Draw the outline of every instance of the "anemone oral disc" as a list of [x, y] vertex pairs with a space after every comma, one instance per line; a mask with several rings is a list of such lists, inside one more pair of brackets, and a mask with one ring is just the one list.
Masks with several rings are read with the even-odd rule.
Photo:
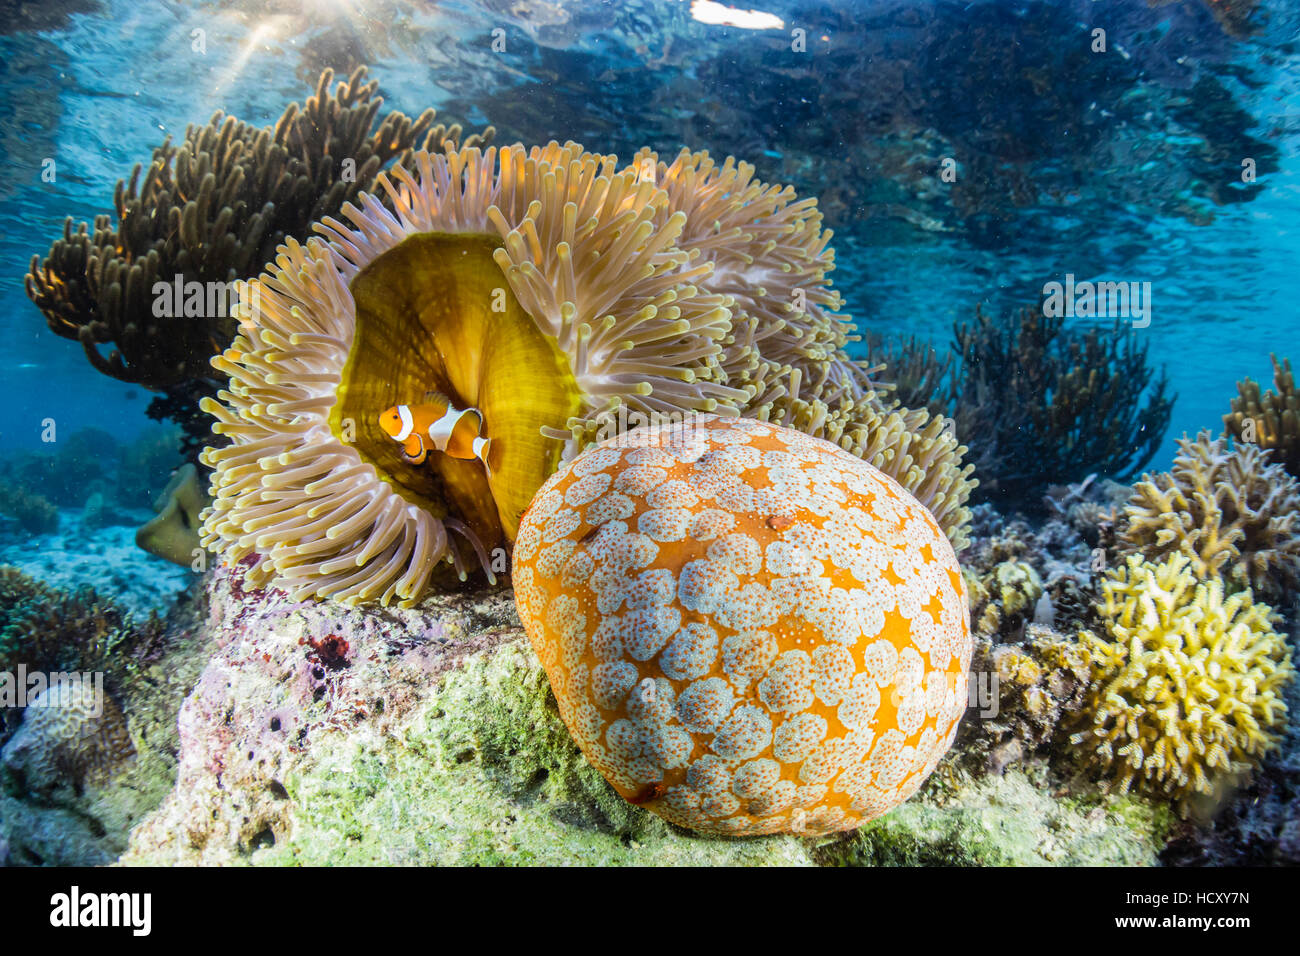
[[[329, 422], [336, 436], [343, 437], [345, 422], [355, 431], [354, 447], [402, 497], [439, 517], [454, 516], [465, 522], [488, 548], [514, 538], [520, 517], [538, 487], [557, 468], [564, 444], [543, 434], [543, 428], [559, 428], [581, 408], [580, 393], [566, 358], [518, 303], [492, 254], [502, 243], [493, 235], [420, 233], [408, 237], [360, 270], [350, 284], [356, 315], [355, 331]], [[481, 462], [432, 453], [423, 465], [413, 466], [401, 459], [399, 446], [377, 425], [377, 411], [431, 392], [442, 391], [456, 408], [478, 408], [483, 415], [484, 437], [492, 440], [493, 469], [490, 477]]]

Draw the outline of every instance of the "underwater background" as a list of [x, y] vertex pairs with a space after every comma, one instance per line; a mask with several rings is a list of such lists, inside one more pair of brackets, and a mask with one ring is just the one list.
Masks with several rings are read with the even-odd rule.
[[[1300, 221], [1296, 160], [1298, 4], [1274, 2], [1243, 26], [1249, 3], [1042, 2], [769, 3], [763, 10], [807, 30], [807, 53], [791, 54], [789, 33], [699, 24], [683, 2], [287, 3], [107, 3], [7, 5], [0, 54], [5, 94], [0, 139], [9, 222], [0, 239], [7, 398], [0, 413], [3, 447], [39, 447], [41, 419], [85, 423], [127, 438], [145, 426], [149, 394], [88, 373], [78, 347], [51, 338], [22, 291], [22, 275], [70, 215], [78, 222], [111, 211], [112, 186], [161, 141], [220, 110], [263, 126], [312, 88], [321, 70], [370, 65], [387, 107], [415, 114], [429, 105], [473, 128], [495, 124], [498, 142], [569, 140], [627, 157], [644, 144], [670, 153], [683, 145], [751, 162], [760, 178], [818, 197], [838, 253], [834, 280], [861, 328], [891, 338], [915, 334], [945, 349], [954, 323], [970, 318], [978, 304], [997, 317], [1039, 300], [1044, 283], [1065, 277], [1152, 282], [1152, 323], [1142, 334], [1178, 397], [1156, 465], [1168, 465], [1177, 436], [1216, 424], [1237, 379], [1269, 377], [1268, 352], [1284, 352], [1295, 331], [1295, 237]], [[1092, 54], [1086, 24], [1103, 25], [1115, 56]], [[954, 190], [942, 181], [940, 163], [951, 155], [961, 164]], [[206, 54], [191, 51], [193, 29], [206, 30]], [[42, 182], [42, 162], [57, 160], [57, 181]], [[1256, 160], [1256, 182], [1241, 182], [1244, 159]], [[505, 30], [505, 52], [491, 52], [492, 29]]]
[[[1093, 555], [1162, 557], [1138, 532], [1149, 516], [1116, 523], [1125, 501], [1158, 517], [1169, 501], [1131, 489], [1144, 472], [1178, 474], [1179, 438], [1221, 433], [1245, 379], [1285, 392], [1270, 357], [1300, 359], [1300, 0], [943, 0], [737, 1], [735, 7], [679, 0], [316, 0], [0, 2], [0, 192], [8, 214], [0, 233], [0, 397], [0, 565], [0, 652], [55, 618], [48, 644], [76, 645], [79, 666], [131, 659], [112, 693], [127, 718], [92, 760], [102, 794], [78, 781], [66, 805], [100, 822], [87, 833], [32, 810], [16, 790], [35, 785], [23, 748], [9, 747], [9, 797], [0, 806], [0, 863], [103, 862], [118, 858], [138, 823], [134, 862], [231, 862], [264, 851], [264, 862], [572, 862], [555, 848], [570, 840], [584, 862], [622, 862], [629, 833], [660, 863], [1293, 863], [1300, 859], [1295, 717], [1280, 718], [1257, 809], [1211, 826], [1236, 793], [1167, 790], [1151, 803], [1057, 802], [1066, 715], [1080, 708], [1099, 677], [1079, 660], [1071, 629], [1105, 630], [1089, 607], [1103, 597]], [[198, 404], [219, 386], [148, 368], [149, 347], [131, 356], [131, 374], [100, 374], [77, 339], [77, 319], [61, 328], [32, 277], [66, 227], [114, 213], [114, 189], [169, 136], [173, 147], [218, 111], [263, 128], [315, 92], [325, 70], [335, 84], [364, 66], [383, 107], [476, 132], [493, 127], [495, 146], [573, 141], [628, 162], [645, 145], [669, 160], [683, 147], [753, 164], [756, 178], [816, 199], [836, 254], [831, 279], [863, 340], [846, 344], [849, 357], [877, 364], [903, 404], [951, 421], [974, 469], [973, 515], [939, 522], [962, 551], [980, 665], [1004, 675], [1007, 717], [974, 733], [944, 799], [965, 805], [955, 817], [907, 808], [853, 847], [704, 848], [676, 843], [619, 802], [580, 760], [552, 756], [570, 742], [557, 719], [543, 744], [515, 758], [514, 725], [535, 720], [548, 684], [534, 661], [514, 644], [496, 650], [513, 611], [502, 599], [449, 598], [422, 618], [404, 609], [383, 620], [258, 598], [239, 575], [187, 562], [208, 485], [198, 457], [212, 419]], [[375, 850], [368, 834], [393, 822], [365, 817], [327, 783], [336, 754], [305, 770], [293, 797], [320, 787], [312, 821], [265, 808], [226, 846], [172, 847], [166, 837], [212, 794], [200, 782], [176, 792], [175, 724], [182, 697], [199, 680], [190, 740], [215, 733], [220, 666], [265, 684], [305, 652], [300, 701], [345, 699], [381, 736], [390, 729], [366, 703], [394, 676], [362, 663], [340, 677], [359, 636], [378, 633], [409, 649], [464, 640], [493, 654], [428, 698], [386, 705], [472, 711], [509, 684], [505, 710], [466, 719], [426, 746], [452, 764], [478, 743], [495, 817], [541, 793], [559, 808], [542, 827], [506, 841], [422, 855], [405, 832]], [[1292, 410], [1247, 496], [1266, 528], [1250, 539], [1262, 556], [1232, 579], [1221, 558], [1193, 565], [1195, 584], [1223, 574], [1280, 613], [1272, 628], [1251, 618], [1275, 663], [1295, 633], [1300, 521], [1295, 515], [1296, 413]], [[1050, 289], [1119, 282], [1144, 298], [1144, 315], [1067, 314], [1048, 328], [1032, 323]], [[235, 622], [266, 632], [266, 663], [208, 658]], [[1017, 805], [1031, 806], [1010, 843], [992, 846], [967, 838], [969, 822]], [[324, 733], [345, 722], [260, 702], [250, 723]], [[1065, 420], [1026, 415], [1026, 405], [1073, 395]], [[445, 662], [403, 661], [399, 683], [445, 672]], [[446, 779], [409, 777], [395, 786], [454, 794]], [[365, 835], [339, 850], [331, 812]], [[1227, 479], [1207, 465], [1208, 485], [1235, 501]], [[15, 715], [0, 737], [21, 742]], [[155, 353], [172, 354], [165, 325]]]

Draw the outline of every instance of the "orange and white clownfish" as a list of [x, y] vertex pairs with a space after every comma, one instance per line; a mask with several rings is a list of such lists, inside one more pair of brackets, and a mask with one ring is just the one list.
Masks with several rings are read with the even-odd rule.
[[433, 393], [424, 404], [392, 406], [380, 414], [378, 420], [383, 431], [400, 444], [403, 458], [410, 463], [418, 465], [425, 462], [431, 450], [436, 450], [458, 459], [471, 460], [477, 458], [487, 466], [491, 440], [481, 437], [483, 421], [478, 409], [456, 409], [442, 393]]

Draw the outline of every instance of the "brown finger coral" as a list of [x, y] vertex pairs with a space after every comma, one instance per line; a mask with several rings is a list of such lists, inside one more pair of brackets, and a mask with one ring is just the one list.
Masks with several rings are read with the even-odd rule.
[[[916, 495], [960, 545], [971, 472], [959, 464], [963, 451], [926, 412], [886, 407], [842, 348], [850, 333], [825, 278], [833, 259], [814, 204], [752, 180], [752, 167], [685, 152], [666, 166], [644, 152], [630, 168], [572, 143], [542, 147], [466, 148], [415, 154], [412, 173], [401, 167], [376, 182], [391, 206], [368, 194], [343, 209], [352, 227], [327, 217], [318, 228], [327, 241], [286, 242], [270, 272], [248, 285], [238, 310], [244, 331], [213, 365], [230, 376], [230, 388], [204, 404], [232, 445], [207, 451], [202, 460], [215, 468], [204, 542], [234, 560], [257, 553], [254, 580], [274, 580], [303, 596], [415, 601], [440, 562], [467, 571], [453, 531], [489, 569], [491, 550], [513, 541], [520, 516], [545, 477], [595, 439], [645, 422], [697, 412], [744, 413], [825, 437], [878, 465]], [[380, 411], [416, 401], [435, 390], [457, 408], [479, 410], [492, 464], [437, 454], [415, 467], [378, 423]]]
[[1238, 397], [1231, 401], [1232, 412], [1224, 417], [1225, 429], [1239, 442], [1256, 444], [1273, 452], [1273, 460], [1283, 465], [1292, 476], [1300, 477], [1300, 394], [1297, 390], [1289, 359], [1279, 360], [1271, 354], [1276, 392], [1270, 390], [1261, 394], [1260, 384], [1249, 377], [1238, 383]]
[[[46, 258], [33, 257], [25, 289], [56, 334], [79, 341], [95, 369], [119, 379], [166, 391], [183, 406], [195, 400], [185, 384], [214, 378], [209, 358], [228, 345], [235, 329], [221, 284], [255, 275], [288, 236], [304, 236], [312, 222], [335, 212], [373, 182], [375, 175], [389, 163], [407, 161], [413, 148], [437, 148], [460, 139], [461, 128], [436, 125], [432, 108], [414, 120], [392, 111], [374, 128], [382, 99], [377, 97], [378, 81], [365, 82], [365, 68], [360, 68], [331, 92], [332, 71], [325, 71], [305, 105], [290, 104], [273, 128], [256, 128], [218, 111], [205, 126], [190, 124], [179, 148], [168, 140], [156, 149], [147, 170], [138, 163], [128, 181], [118, 181], [114, 199], [116, 222], [107, 215], [74, 228], [70, 217]], [[171, 314], [159, 315], [156, 282], [171, 290]], [[170, 410], [185, 425], [184, 407]]]
[[888, 811], [914, 793], [950, 746], [965, 705], [971, 641], [963, 583], [952, 547], [929, 511], [886, 476], [844, 449], [794, 430], [746, 419], [704, 416], [684, 424], [645, 427], [600, 443], [566, 464], [546, 482], [525, 515], [515, 550], [515, 588], [520, 617], [551, 681], [560, 712], [588, 759], [625, 798], [675, 823], [712, 834], [821, 833], [849, 829]]
[[1233, 588], [1249, 587], [1265, 601], [1292, 597], [1300, 585], [1300, 484], [1258, 446], [1238, 443], [1230, 449], [1226, 437], [1211, 440], [1209, 431], [1200, 432], [1195, 442], [1182, 438], [1171, 472], [1151, 475], [1136, 485], [1122, 516], [1120, 547], [1154, 561], [1173, 553], [1185, 554], [1201, 577], [1220, 576]]

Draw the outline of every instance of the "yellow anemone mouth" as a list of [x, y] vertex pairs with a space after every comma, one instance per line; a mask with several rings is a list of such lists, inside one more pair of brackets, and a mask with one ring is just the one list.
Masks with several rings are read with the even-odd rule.
[[[349, 285], [356, 306], [354, 336], [330, 417], [331, 430], [342, 440], [352, 438], [362, 459], [375, 465], [381, 478], [406, 500], [439, 518], [460, 517], [489, 549], [513, 540], [533, 492], [559, 465], [564, 442], [545, 435], [561, 429], [580, 411], [581, 394], [567, 360], [520, 306], [492, 255], [503, 243], [491, 235], [422, 233], [410, 236], [363, 267]], [[434, 452], [421, 466], [406, 463], [398, 444], [378, 426], [377, 413], [395, 404], [419, 404], [431, 390], [445, 394], [456, 408], [478, 408], [484, 419], [483, 436], [492, 439], [492, 475], [478, 460], [462, 460]]]

